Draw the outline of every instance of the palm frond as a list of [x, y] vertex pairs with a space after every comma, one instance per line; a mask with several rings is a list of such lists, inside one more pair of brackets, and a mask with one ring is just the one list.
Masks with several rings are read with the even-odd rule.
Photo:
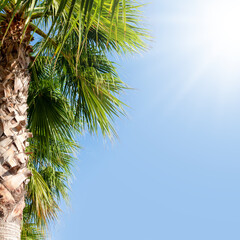
[[70, 107], [68, 99], [61, 94], [60, 89], [60, 85], [53, 64], [45, 65], [41, 64], [49, 59], [44, 57], [38, 59], [36, 64], [31, 68], [32, 78], [31, 86], [29, 90], [29, 109], [28, 113], [29, 119], [29, 127], [34, 136], [30, 141], [30, 146], [27, 148], [30, 154], [29, 167], [32, 171], [33, 175], [28, 186], [27, 202], [29, 206], [29, 219], [39, 226], [45, 226], [50, 220], [54, 220], [57, 216], [57, 212], [60, 210], [58, 205], [61, 199], [68, 200], [69, 183], [71, 178], [71, 169], [74, 159], [74, 151], [80, 147], [75, 143], [74, 133], [79, 132], [79, 122], [74, 121], [74, 116], [73, 109]]
[[24, 222], [21, 233], [21, 240], [43, 240], [45, 239], [45, 235], [44, 231], [40, 228], [34, 223], [30, 223], [26, 221], [24, 221]]
[[75, 109], [75, 115], [77, 119], [82, 121], [84, 128], [86, 125], [91, 132], [97, 132], [98, 128], [100, 128], [104, 136], [106, 133], [107, 135], [116, 134], [112, 124], [115, 116], [124, 115], [125, 113], [123, 108], [124, 104], [119, 100], [119, 96], [127, 87], [120, 79], [113, 64], [102, 54], [90, 50], [81, 54], [78, 66], [78, 70], [76, 73], [63, 57], [58, 59], [57, 64], [58, 66], [62, 66], [62, 70], [60, 73], [63, 92], [68, 99], [70, 99], [71, 104]]

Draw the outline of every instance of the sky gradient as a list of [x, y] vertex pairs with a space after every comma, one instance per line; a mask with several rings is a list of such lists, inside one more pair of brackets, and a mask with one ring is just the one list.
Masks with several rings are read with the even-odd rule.
[[153, 38], [150, 50], [140, 55], [117, 60], [122, 79], [135, 89], [126, 92], [122, 99], [131, 107], [127, 109], [128, 118], [118, 119], [116, 125], [119, 139], [112, 143], [99, 137], [85, 135], [79, 137], [79, 143], [83, 148], [78, 156], [72, 187], [70, 208], [63, 206], [64, 210], [54, 228], [50, 239], [57, 240], [71, 239], [76, 240], [240, 240], [240, 208], [240, 157], [240, 48], [237, 40], [240, 35], [239, 30], [235, 27], [240, 9], [239, 1], [231, 0], [225, 1], [207, 0], [152, 0], [150, 4], [143, 8], [146, 16], [145, 20]]

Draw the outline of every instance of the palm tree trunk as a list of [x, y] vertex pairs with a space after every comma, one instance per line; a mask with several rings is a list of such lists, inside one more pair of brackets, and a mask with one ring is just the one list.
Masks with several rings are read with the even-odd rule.
[[30, 39], [30, 30], [27, 30], [23, 39], [24, 21], [16, 15], [9, 28], [5, 37], [2, 36], [6, 33], [7, 22], [2, 22], [0, 28], [1, 30], [0, 37], [3, 41], [0, 51], [0, 240], [19, 240], [21, 228], [23, 211], [25, 205], [24, 201], [25, 189], [26, 184], [31, 173], [27, 168], [28, 157], [24, 151], [28, 145], [27, 139], [32, 135], [26, 128], [27, 120], [27, 104], [28, 88], [30, 79], [30, 75], [28, 71], [28, 66], [30, 62], [29, 52], [31, 49], [28, 44]]

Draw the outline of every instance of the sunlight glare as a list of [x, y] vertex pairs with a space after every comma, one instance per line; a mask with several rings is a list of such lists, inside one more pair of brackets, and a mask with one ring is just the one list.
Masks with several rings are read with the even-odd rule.
[[[188, 51], [192, 54], [196, 54], [196, 64], [192, 73], [183, 85], [181, 89], [176, 96], [172, 105], [174, 107], [183, 99], [195, 89], [196, 91], [196, 86], [203, 86], [197, 89], [198, 93], [203, 96], [212, 96], [219, 104], [219, 109], [225, 105], [223, 104], [233, 104], [239, 95], [240, 87], [240, 4], [240, 0], [207, 0], [197, 7], [200, 7], [188, 18], [187, 14], [182, 16], [175, 22], [182, 22], [187, 31], [183, 35], [183, 44], [187, 44], [182, 48], [185, 52]], [[192, 26], [189, 28], [185, 26]]]
[[210, 45], [212, 54], [216, 56], [217, 55], [225, 57], [239, 57], [240, 53], [240, 2], [234, 1], [218, 1], [211, 4], [207, 4], [204, 16], [204, 21], [203, 22], [205, 30], [205, 34], [204, 39]]

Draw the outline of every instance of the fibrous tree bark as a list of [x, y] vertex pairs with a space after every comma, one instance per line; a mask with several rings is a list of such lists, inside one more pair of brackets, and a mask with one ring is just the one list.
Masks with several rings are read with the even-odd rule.
[[31, 173], [27, 168], [28, 157], [25, 151], [28, 144], [27, 139], [32, 136], [26, 127], [27, 123], [27, 102], [28, 90], [30, 79], [28, 68], [31, 58], [29, 54], [32, 50], [29, 45], [31, 28], [24, 29], [25, 24], [25, 20], [16, 14], [10, 24], [11, 15], [6, 20], [1, 22], [0, 29], [0, 39], [3, 41], [0, 49], [0, 240], [19, 240], [21, 227], [23, 210], [25, 205], [24, 201], [25, 189], [29, 177]]

